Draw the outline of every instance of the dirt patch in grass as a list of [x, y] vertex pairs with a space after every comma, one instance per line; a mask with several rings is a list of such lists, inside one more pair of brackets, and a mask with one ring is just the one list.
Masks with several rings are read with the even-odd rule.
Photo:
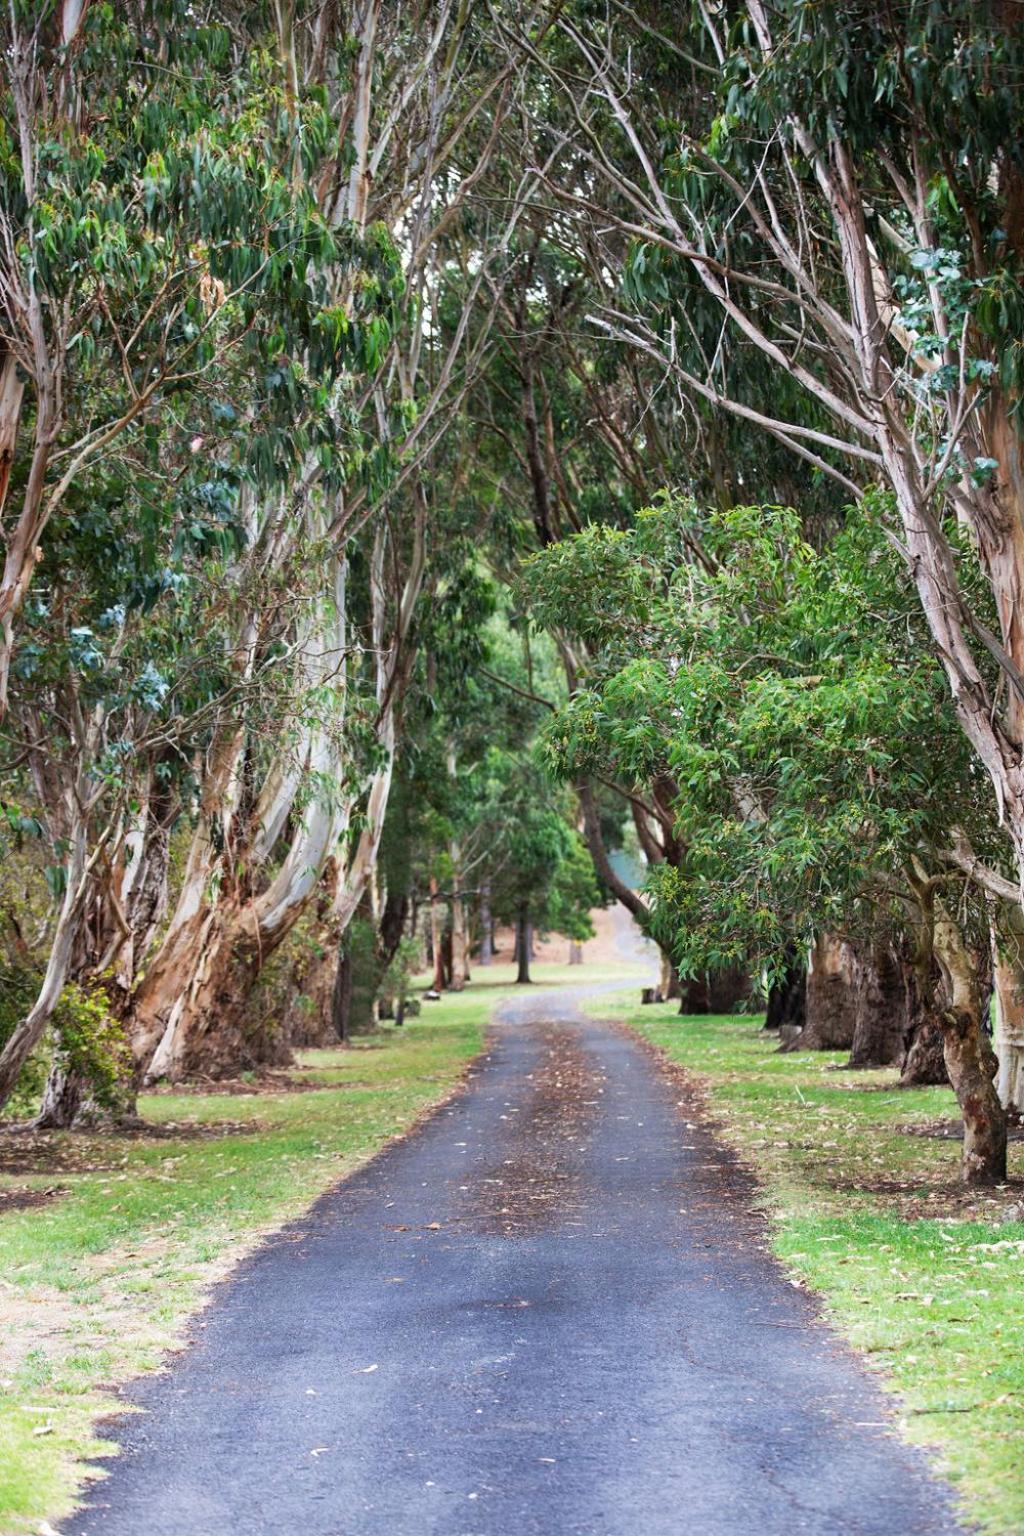
[[[906, 1222], [919, 1219], [992, 1222], [1019, 1220], [1024, 1207], [1024, 1179], [1009, 1179], [1006, 1184], [984, 1191], [966, 1187], [959, 1182], [947, 1181], [924, 1183], [920, 1181], [879, 1178], [858, 1181], [853, 1187], [858, 1193], [876, 1196], [881, 1210], [897, 1215]], [[850, 1187], [833, 1184], [833, 1188]]]
[[132, 1160], [132, 1150], [119, 1148], [121, 1143], [214, 1141], [236, 1136], [258, 1135], [263, 1127], [258, 1120], [245, 1121], [140, 1123], [134, 1126], [103, 1137], [92, 1131], [49, 1132], [20, 1129], [0, 1132], [0, 1175], [10, 1176], [105, 1173], [122, 1170]]
[[29, 1209], [45, 1205], [66, 1192], [66, 1186], [57, 1185], [42, 1189], [24, 1189], [18, 1190], [0, 1189], [0, 1215], [9, 1212]]
[[[959, 1141], [963, 1139], [963, 1121], [940, 1119], [926, 1122], [905, 1124], [901, 1128], [903, 1134], [931, 1139]], [[1010, 1123], [1008, 1127], [1007, 1135], [1008, 1141], [1024, 1143], [1024, 1125]]]
[[325, 1085], [310, 1078], [293, 1076], [288, 1070], [270, 1070], [250, 1078], [228, 1078], [213, 1080], [199, 1078], [182, 1083], [158, 1085], [149, 1091], [156, 1097], [165, 1096], [180, 1097], [199, 1096], [204, 1098], [220, 1096], [246, 1097], [301, 1092], [321, 1088]]

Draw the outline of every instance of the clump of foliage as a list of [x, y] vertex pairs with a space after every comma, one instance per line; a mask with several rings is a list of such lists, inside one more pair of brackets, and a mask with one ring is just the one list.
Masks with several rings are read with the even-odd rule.
[[133, 1067], [130, 1047], [122, 1024], [111, 1011], [110, 1001], [101, 979], [87, 983], [71, 982], [64, 988], [53, 1018], [60, 1053], [67, 1070], [82, 1075], [88, 1100], [99, 1109], [115, 1112], [123, 1108], [131, 1096]]

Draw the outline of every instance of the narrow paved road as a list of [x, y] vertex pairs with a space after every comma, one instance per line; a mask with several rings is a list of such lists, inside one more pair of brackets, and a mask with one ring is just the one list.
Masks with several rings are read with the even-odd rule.
[[616, 1029], [583, 1020], [564, 992], [510, 1005], [466, 1091], [405, 1142], [392, 1147], [254, 1256], [218, 1294], [193, 1347], [130, 1396], [147, 1410], [118, 1428], [122, 1451], [85, 1511], [63, 1528], [73, 1536], [602, 1536], [942, 1536], [955, 1530], [943, 1489], [886, 1427], [890, 1412], [868, 1378], [761, 1249], [744, 1179], [643, 1047]]

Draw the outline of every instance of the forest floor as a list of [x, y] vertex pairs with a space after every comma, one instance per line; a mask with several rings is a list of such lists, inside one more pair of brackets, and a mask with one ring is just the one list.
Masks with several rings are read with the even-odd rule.
[[1018, 1134], [1010, 1145], [1010, 1183], [996, 1191], [968, 1192], [958, 1183], [959, 1133], [953, 1096], [947, 1088], [899, 1090], [894, 1071], [843, 1071], [843, 1053], [780, 1053], [755, 1018], [679, 1018], [673, 1005], [624, 1008], [620, 999], [594, 999], [586, 1006], [597, 1016], [624, 1019], [685, 1070], [713, 1124], [759, 1182], [757, 1202], [770, 1218], [773, 1250], [794, 1277], [823, 1296], [827, 1315], [881, 1374], [885, 1385], [898, 1393], [896, 1410], [903, 1435], [932, 1448], [936, 1464], [960, 1492], [971, 1520], [992, 1536], [1017, 1536], [1024, 1528], [1024, 1310], [1020, 1307], [1024, 1250], [1024, 1144]]
[[[767, 1251], [765, 1222], [752, 1206], [753, 1182], [703, 1123], [697, 1097], [630, 1032], [582, 1017], [577, 1003], [622, 987], [621, 977], [565, 990], [532, 989], [501, 1006], [486, 1052], [470, 1069], [465, 1089], [409, 1137], [394, 1143], [248, 1258], [214, 1297], [188, 1347], [166, 1370], [127, 1389], [128, 1413], [111, 1430], [120, 1448], [79, 1514], [60, 1525], [66, 1536], [203, 1536], [224, 1530], [311, 1536], [527, 1536], [677, 1536], [681, 1528], [708, 1536], [790, 1536], [952, 1536], [951, 1499], [917, 1452], [899, 1441], [878, 1387]], [[469, 1007], [472, 993], [436, 1007]]]

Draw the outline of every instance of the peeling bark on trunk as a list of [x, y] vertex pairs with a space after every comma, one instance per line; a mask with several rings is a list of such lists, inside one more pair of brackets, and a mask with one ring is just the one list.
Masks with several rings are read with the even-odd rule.
[[1003, 1106], [1024, 1114], [1024, 974], [1019, 966], [1000, 955], [996, 960], [994, 973], [996, 998], [994, 1048], [998, 1063], [997, 1088]]
[[1024, 912], [1018, 907], [1008, 908], [1003, 913], [1004, 934], [993, 931], [993, 976], [995, 999], [994, 1049], [998, 1062], [997, 1089], [1003, 1106], [1019, 1115], [1024, 1113]]
[[[195, 945], [180, 948], [175, 958], [182, 971], [182, 986], [164, 1024], [162, 1036], [144, 1074], [148, 1082], [165, 1078], [174, 1083], [190, 1077], [221, 1078], [270, 1065], [284, 1065], [292, 1058], [288, 1041], [262, 1024], [250, 1024], [248, 998], [262, 965], [286, 934], [281, 932], [265, 945], [253, 922], [250, 903], [225, 902], [199, 916], [194, 929]], [[158, 1003], [167, 995], [167, 976], [164, 972]]]
[[946, 1067], [944, 1034], [941, 1023], [934, 1017], [921, 1019], [915, 1031], [905, 1057], [899, 1082], [900, 1087], [933, 1086], [950, 1086], [949, 1074]]
[[934, 926], [935, 955], [943, 974], [944, 1006], [941, 1016], [946, 1067], [963, 1116], [964, 1132], [961, 1166], [961, 1180], [972, 1185], [986, 1185], [1005, 1182], [1007, 1172], [1007, 1120], [994, 1083], [998, 1064], [982, 1025], [982, 1012], [987, 990], [980, 984], [979, 965], [971, 955], [956, 924], [939, 901], [935, 902]]
[[24, 386], [20, 378], [14, 356], [3, 349], [0, 342], [0, 447], [0, 514], [2, 514], [7, 495], [16, 448]]
[[74, 1125], [87, 1093], [87, 1085], [83, 1074], [72, 1067], [64, 1053], [58, 1049], [54, 1057], [44, 1090], [40, 1111], [34, 1123], [36, 1130], [69, 1129]]
[[[396, 746], [396, 708], [403, 684], [397, 643], [389, 647], [386, 632], [386, 528], [382, 523], [374, 542], [370, 574], [373, 652], [377, 660], [376, 692], [380, 712], [377, 733], [384, 760], [365, 789], [364, 827], [347, 867], [337, 871], [338, 850], [353, 812], [362, 797], [355, 785], [345, 797], [315, 795], [304, 807], [281, 865], [265, 890], [256, 889], [260, 868], [254, 854], [256, 831], [249, 816], [237, 829], [242, 738], [225, 730], [223, 760], [208, 781], [203, 818], [178, 907], [167, 934], [136, 995], [131, 1039], [144, 1078], [229, 1075], [239, 1070], [289, 1059], [285, 1034], [248, 1018], [248, 997], [256, 977], [308, 907], [328, 872], [336, 879], [332, 918], [340, 942], [373, 876], [390, 790]], [[309, 653], [310, 683], [315, 686], [342, 676], [346, 653], [346, 565], [339, 559], [331, 569], [333, 615]], [[326, 729], [311, 729], [302, 768], [312, 782], [339, 777], [336, 743]], [[418, 519], [414, 556], [398, 606], [397, 634], [406, 637], [422, 581], [424, 552], [422, 519]]]
[[909, 1026], [906, 1041], [906, 1050], [899, 1082], [900, 1087], [925, 1086], [951, 1086], [945, 1062], [944, 1035], [941, 1022], [936, 1011], [920, 1001], [916, 980], [911, 975], [909, 979]]

